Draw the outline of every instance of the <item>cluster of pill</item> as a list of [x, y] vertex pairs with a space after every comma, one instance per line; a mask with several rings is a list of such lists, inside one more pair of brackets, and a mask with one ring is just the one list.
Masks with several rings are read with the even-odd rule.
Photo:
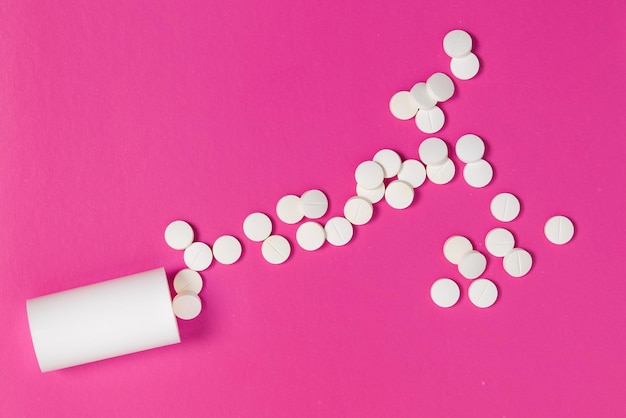
[[451, 31], [444, 37], [443, 44], [444, 52], [451, 58], [450, 67], [451, 72], [457, 79], [464, 80], [468, 80], [472, 78], [478, 73], [480, 66], [478, 58], [472, 51], [473, 43], [471, 36], [465, 31], [457, 29]]

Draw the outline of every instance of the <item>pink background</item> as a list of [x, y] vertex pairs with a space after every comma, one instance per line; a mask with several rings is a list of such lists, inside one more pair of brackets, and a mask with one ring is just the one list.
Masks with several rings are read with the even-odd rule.
[[[626, 10], [622, 1], [342, 1], [102, 2], [17, 1], [0, 4], [0, 336], [0, 417], [83, 416], [340, 417], [614, 417], [626, 414], [624, 233]], [[441, 44], [446, 31], [463, 27], [473, 35], [482, 66], [476, 79], [456, 82], [457, 94], [442, 106], [448, 121], [439, 135], [451, 145], [465, 132], [483, 136], [497, 176], [486, 189], [470, 189], [458, 175], [448, 186], [424, 185], [409, 210], [397, 211], [379, 202], [372, 223], [358, 228], [352, 244], [310, 253], [295, 247], [289, 262], [276, 267], [262, 260], [259, 244], [246, 241], [240, 228], [247, 213], [260, 210], [275, 218], [274, 207], [280, 196], [319, 187], [330, 197], [329, 217], [341, 214], [344, 201], [354, 194], [354, 168], [382, 148], [393, 148], [405, 158], [416, 158], [418, 145], [425, 137], [412, 122], [393, 119], [387, 108], [391, 95], [438, 71], [450, 72]], [[192, 223], [199, 239], [211, 244], [220, 234], [234, 234], [244, 242], [244, 257], [234, 266], [213, 265], [205, 272], [204, 309], [200, 318], [180, 324], [182, 344], [45, 374], [39, 372], [29, 334], [24, 303], [28, 298], [163, 266], [171, 277], [183, 266], [182, 253], [169, 249], [161, 238], [166, 224], [179, 217]], [[536, 263], [528, 276], [516, 280], [505, 275], [499, 259], [491, 258], [485, 276], [497, 282], [501, 297], [491, 309], [476, 309], [466, 297], [468, 283], [442, 256], [442, 242], [452, 234], [466, 234], [480, 250], [487, 230], [500, 225], [488, 212], [489, 199], [502, 190], [518, 194], [524, 207], [520, 217], [509, 225], [520, 246], [530, 250]], [[577, 225], [575, 240], [560, 248], [543, 238], [543, 222], [558, 213], [568, 215]], [[435, 279], [448, 276], [461, 284], [462, 298], [453, 309], [440, 309], [431, 302], [428, 289]], [[275, 229], [295, 244], [295, 227], [276, 222]]]

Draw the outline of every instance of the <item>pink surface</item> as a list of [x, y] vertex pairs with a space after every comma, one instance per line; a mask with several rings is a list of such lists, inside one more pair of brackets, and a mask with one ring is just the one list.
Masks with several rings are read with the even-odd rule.
[[[243, 0], [222, 2], [48, 2], [5, 1], [0, 8], [0, 300], [1, 313], [0, 417], [137, 416], [289, 417], [615, 417], [626, 411], [626, 340], [623, 261], [626, 100], [626, 11], [622, 1], [524, 1], [520, 2], [460, 1], [273, 2], [269, 5]], [[289, 262], [276, 267], [263, 261], [258, 244], [245, 240], [240, 226], [247, 213], [258, 210], [271, 214], [279, 197], [319, 187], [330, 197], [330, 217], [341, 213], [344, 201], [354, 194], [354, 168], [382, 148], [393, 148], [405, 158], [415, 158], [422, 135], [411, 121], [394, 120], [386, 107], [392, 94], [449, 67], [441, 46], [446, 31], [463, 27], [473, 35], [482, 66], [476, 79], [456, 82], [457, 94], [442, 106], [448, 121], [439, 135], [452, 145], [461, 134], [472, 132], [484, 137], [497, 176], [487, 189], [470, 189], [458, 174], [449, 186], [424, 185], [410, 209], [398, 211], [379, 203], [372, 223], [357, 229], [354, 241], [342, 249], [326, 246], [312, 254], [295, 247]], [[165, 265], [170, 277], [183, 266], [182, 253], [169, 249], [161, 238], [166, 225], [178, 217], [192, 222], [198, 238], [211, 244], [220, 234], [235, 234], [244, 242], [244, 256], [235, 266], [212, 265], [204, 274], [204, 311], [199, 319], [180, 324], [182, 344], [45, 374], [39, 371], [28, 332], [25, 299]], [[506, 276], [498, 259], [490, 257], [485, 276], [497, 282], [501, 297], [491, 309], [475, 309], [466, 297], [468, 284], [442, 256], [442, 243], [451, 234], [466, 234], [480, 250], [487, 230], [500, 224], [487, 212], [490, 199], [501, 190], [516, 193], [524, 204], [520, 218], [509, 225], [520, 245], [532, 252], [536, 262], [530, 275], [517, 280]], [[544, 220], [560, 212], [574, 219], [577, 229], [573, 242], [561, 248], [548, 243], [542, 233]], [[428, 296], [433, 280], [447, 275], [462, 285], [462, 300], [452, 309], [437, 309]], [[275, 229], [295, 243], [296, 227], [277, 223]]]

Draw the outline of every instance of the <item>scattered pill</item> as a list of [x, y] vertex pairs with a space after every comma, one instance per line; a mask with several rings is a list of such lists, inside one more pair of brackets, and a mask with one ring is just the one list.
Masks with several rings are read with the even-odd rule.
[[293, 195], [286, 195], [280, 199], [277, 203], [276, 208], [276, 214], [280, 220], [287, 224], [295, 224], [301, 221], [304, 216], [300, 202], [300, 197]]
[[185, 320], [190, 320], [196, 318], [200, 313], [202, 308], [202, 304], [200, 299], [198, 295], [192, 292], [183, 292], [176, 295], [173, 300], [172, 305], [174, 313], [178, 318]]
[[470, 279], [474, 279], [478, 277], [483, 274], [486, 268], [487, 261], [485, 256], [478, 251], [472, 250], [460, 259], [458, 266], [458, 270], [460, 274], [466, 278]]
[[305, 217], [312, 219], [317, 219], [322, 217], [326, 214], [328, 207], [328, 200], [326, 195], [322, 191], [315, 189], [309, 190], [302, 194], [300, 200], [301, 210]]
[[480, 308], [487, 308], [491, 306], [496, 302], [498, 295], [498, 290], [495, 284], [491, 281], [484, 278], [480, 278], [471, 283], [468, 290], [468, 296], [471, 302], [476, 306]]
[[458, 265], [462, 258], [473, 250], [473, 246], [470, 241], [465, 236], [455, 235], [450, 237], [444, 242], [443, 249], [444, 256], [451, 264]]
[[181, 220], [177, 220], [172, 222], [166, 227], [164, 235], [166, 243], [172, 248], [176, 250], [183, 250], [189, 246], [193, 242], [194, 234], [192, 227], [186, 222]]
[[453, 179], [456, 170], [453, 161], [447, 157], [443, 164], [437, 165], [426, 165], [426, 174], [429, 180], [434, 183], [441, 185], [449, 183]]
[[435, 98], [428, 93], [427, 87], [426, 83], [422, 82], [418, 82], [411, 88], [410, 93], [413, 100], [417, 105], [419, 110], [430, 110], [436, 105], [437, 101]]
[[471, 52], [473, 44], [471, 36], [466, 32], [460, 29], [456, 29], [451, 31], [446, 34], [443, 41], [443, 45], [444, 51], [448, 56], [452, 58], [459, 57], [463, 57], [467, 55]]
[[476, 162], [480, 160], [484, 157], [485, 149], [485, 145], [482, 139], [476, 135], [472, 134], [466, 134], [461, 136], [457, 142], [455, 148], [456, 154], [459, 159], [466, 164]]
[[404, 209], [410, 206], [414, 199], [414, 195], [415, 193], [413, 187], [407, 183], [400, 180], [395, 180], [388, 184], [385, 191], [385, 199], [390, 206], [395, 209]]
[[452, 58], [450, 64], [450, 68], [453, 75], [457, 78], [461, 80], [468, 80], [474, 77], [478, 73], [480, 66], [479, 60], [475, 54], [469, 53], [468, 55], [460, 58]]
[[493, 216], [498, 220], [504, 222], [509, 222], [517, 218], [520, 212], [520, 202], [516, 196], [510, 193], [500, 193], [493, 198], [490, 204], [490, 210]]
[[175, 276], [173, 282], [173, 286], [176, 293], [189, 292], [196, 294], [200, 292], [203, 286], [203, 281], [201, 275], [196, 271], [187, 268], [179, 271]]
[[533, 262], [532, 257], [526, 250], [519, 248], [515, 248], [505, 256], [503, 260], [503, 265], [504, 269], [510, 276], [515, 277], [521, 277], [525, 275], [529, 272], [532, 267]]
[[372, 219], [373, 213], [373, 206], [371, 202], [365, 198], [357, 196], [349, 198], [344, 206], [344, 217], [354, 225], [363, 225], [368, 223]]
[[357, 168], [355, 172], [355, 177], [357, 184], [364, 188], [369, 190], [374, 189], [378, 187], [383, 183], [384, 177], [384, 171], [380, 164], [376, 162], [372, 161], [363, 161]]
[[212, 249], [215, 260], [222, 264], [229, 265], [238, 261], [242, 253], [242, 246], [238, 239], [230, 235], [223, 235], [216, 239], [213, 245]]
[[213, 256], [211, 248], [206, 244], [202, 242], [194, 242], [184, 250], [184, 261], [188, 268], [197, 271], [202, 271], [208, 268], [212, 262]]
[[326, 224], [324, 228], [326, 233], [326, 238], [329, 243], [335, 246], [342, 246], [346, 244], [351, 241], [354, 232], [352, 224], [345, 218], [341, 217], [332, 217]]
[[428, 109], [420, 109], [417, 113], [415, 117], [415, 123], [419, 130], [423, 132], [428, 134], [432, 134], [437, 132], [442, 129], [445, 123], [445, 116], [442, 110], [437, 106], [432, 107], [434, 108]]
[[574, 225], [570, 219], [562, 215], [558, 215], [551, 218], [547, 221], [544, 227], [544, 233], [547, 239], [554, 244], [561, 245], [565, 244], [571, 240], [574, 234]]
[[243, 224], [243, 229], [244, 233], [251, 241], [260, 242], [269, 237], [272, 231], [272, 221], [265, 213], [255, 212], [246, 217]]
[[379, 164], [383, 169], [384, 174], [384, 178], [389, 178], [393, 177], [397, 175], [402, 165], [402, 161], [399, 155], [395, 151], [388, 149], [384, 149], [377, 152], [373, 157], [373, 161]]
[[272, 264], [282, 264], [289, 258], [291, 251], [291, 246], [288, 240], [284, 237], [280, 235], [272, 235], [263, 241], [262, 248], [262, 254], [266, 261]]
[[398, 179], [403, 181], [409, 184], [414, 188], [421, 186], [424, 182], [426, 178], [426, 169], [420, 161], [412, 159], [409, 159], [402, 162], [401, 167], [397, 175]]
[[429, 94], [439, 102], [443, 102], [448, 100], [453, 96], [455, 89], [454, 84], [451, 78], [447, 75], [443, 73], [439, 72], [430, 76], [426, 82], [427, 90]]
[[448, 278], [442, 278], [435, 281], [431, 287], [430, 292], [431, 298], [436, 305], [443, 308], [447, 308], [456, 304], [460, 297], [460, 288], [454, 281]]
[[401, 91], [394, 94], [390, 100], [389, 104], [389, 108], [393, 116], [401, 120], [408, 120], [412, 118], [416, 115], [418, 108], [417, 104], [413, 100], [409, 91]]
[[377, 203], [383, 199], [385, 192], [385, 186], [383, 182], [379, 186], [374, 189], [366, 189], [362, 187], [357, 184], [356, 189], [356, 194], [361, 197], [368, 199], [372, 204]]
[[468, 164], [464, 166], [463, 172], [463, 176], [467, 184], [473, 187], [477, 188], [481, 188], [486, 186], [490, 183], [493, 178], [493, 167], [485, 160], [481, 159], [479, 160]]
[[324, 227], [318, 223], [313, 221], [307, 221], [298, 227], [296, 234], [296, 240], [300, 246], [302, 248], [308, 251], [313, 251], [318, 249], [322, 246], [326, 239]]
[[448, 148], [446, 143], [442, 139], [435, 137], [430, 137], [421, 142], [418, 149], [418, 154], [421, 161], [428, 166], [429, 165], [436, 165], [443, 164], [448, 157]]
[[499, 257], [505, 257], [515, 246], [515, 240], [513, 234], [505, 228], [494, 228], [487, 233], [485, 240], [485, 246], [488, 252], [494, 256]]

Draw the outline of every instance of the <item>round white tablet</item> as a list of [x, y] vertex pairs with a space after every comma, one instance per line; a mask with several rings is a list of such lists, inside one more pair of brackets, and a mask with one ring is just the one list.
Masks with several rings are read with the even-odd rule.
[[376, 203], [383, 199], [385, 192], [385, 186], [383, 182], [379, 186], [374, 189], [366, 189], [362, 187], [357, 184], [356, 189], [356, 194], [361, 197], [364, 197], [372, 203]]
[[301, 221], [304, 216], [300, 202], [300, 198], [295, 195], [286, 195], [280, 199], [277, 203], [276, 207], [276, 211], [278, 218], [282, 221], [287, 224], [295, 224]]
[[176, 220], [168, 225], [165, 230], [164, 237], [167, 244], [172, 248], [176, 250], [183, 250], [189, 246], [193, 242], [194, 234], [192, 227], [187, 222], [180, 220]]
[[487, 262], [486, 258], [483, 254], [478, 251], [472, 250], [464, 256], [461, 259], [458, 265], [458, 270], [460, 274], [466, 278], [470, 279], [474, 279], [482, 275], [486, 268]]
[[551, 218], [547, 221], [544, 227], [544, 233], [547, 239], [551, 242], [558, 245], [562, 245], [570, 241], [574, 234], [574, 225], [570, 219], [562, 215], [558, 215]]
[[453, 30], [446, 34], [443, 41], [443, 45], [444, 51], [448, 56], [452, 58], [457, 57], [462, 57], [467, 55], [471, 52], [472, 48], [472, 39], [470, 35], [466, 32], [462, 30], [456, 29], [458, 30]]
[[498, 290], [495, 284], [491, 281], [484, 278], [473, 281], [470, 285], [468, 291], [468, 296], [471, 302], [476, 306], [480, 308], [487, 308], [491, 306], [496, 302], [498, 295]]
[[344, 217], [354, 225], [363, 225], [368, 223], [371, 219], [373, 215], [373, 206], [371, 202], [365, 198], [356, 196], [347, 200], [344, 206]]
[[510, 276], [515, 277], [521, 277], [525, 275], [529, 272], [532, 267], [533, 262], [532, 257], [526, 250], [519, 248], [515, 248], [505, 256], [503, 260], [503, 265], [504, 269]]
[[194, 242], [184, 250], [184, 261], [188, 268], [197, 271], [202, 271], [208, 268], [212, 262], [213, 256], [211, 248], [206, 244], [202, 242]]
[[384, 177], [384, 171], [381, 165], [376, 162], [372, 161], [363, 161], [357, 168], [355, 172], [355, 177], [357, 184], [364, 188], [369, 190], [374, 189], [378, 187], [383, 183]]
[[442, 110], [438, 106], [434, 106], [433, 108], [426, 110], [427, 109], [422, 109], [418, 111], [415, 117], [415, 123], [419, 130], [423, 132], [428, 134], [432, 134], [437, 132], [443, 128], [445, 121], [445, 116]]
[[272, 221], [265, 213], [255, 212], [246, 217], [243, 224], [243, 229], [244, 233], [251, 241], [260, 242], [266, 239], [272, 233]]
[[176, 293], [189, 292], [196, 294], [200, 292], [203, 286], [203, 281], [201, 275], [196, 271], [189, 269], [181, 269], [175, 276], [173, 282], [173, 286], [176, 292]]
[[441, 102], [447, 101], [449, 99], [453, 96], [455, 88], [452, 79], [447, 75], [443, 73], [439, 72], [430, 76], [426, 82], [427, 90], [430, 95], [438, 101]]
[[407, 120], [412, 118], [416, 115], [418, 108], [417, 104], [412, 99], [409, 91], [401, 91], [394, 94], [390, 100], [389, 104], [389, 108], [393, 116], [401, 120]]
[[348, 243], [352, 239], [354, 231], [351, 223], [346, 219], [342, 217], [332, 217], [326, 224], [324, 228], [326, 233], [326, 238], [329, 243], [335, 246], [342, 246]]
[[516, 196], [510, 193], [500, 193], [493, 198], [490, 204], [490, 210], [494, 218], [502, 222], [509, 222], [515, 219], [519, 215], [521, 206], [520, 202]]
[[261, 248], [262, 254], [266, 261], [272, 264], [280, 264], [285, 262], [289, 258], [291, 251], [291, 246], [288, 240], [284, 237], [280, 235], [272, 235], [264, 240]]
[[428, 166], [429, 165], [436, 165], [443, 164], [448, 157], [448, 148], [446, 143], [442, 139], [435, 137], [430, 137], [421, 142], [418, 149], [418, 154], [421, 161]]
[[308, 221], [299, 226], [296, 233], [296, 240], [300, 246], [302, 248], [308, 251], [313, 251], [318, 249], [322, 246], [326, 239], [324, 227], [316, 222]]
[[485, 149], [485, 145], [482, 139], [476, 135], [472, 134], [466, 134], [461, 136], [457, 142], [455, 148], [456, 154], [459, 159], [466, 164], [476, 162], [484, 157]]
[[403, 161], [399, 171], [397, 175], [398, 179], [403, 181], [409, 184], [414, 188], [421, 186], [424, 182], [426, 178], [426, 170], [424, 166], [420, 161], [412, 159]]
[[463, 172], [463, 176], [467, 184], [473, 187], [477, 188], [481, 188], [486, 186], [490, 183], [493, 178], [493, 169], [491, 165], [485, 160], [482, 159], [475, 162], [465, 165]]
[[461, 58], [452, 58], [450, 64], [450, 68], [453, 75], [457, 78], [461, 80], [468, 80], [474, 77], [478, 73], [480, 66], [479, 61], [476, 55], [470, 52], [468, 55]]
[[411, 205], [414, 199], [414, 190], [412, 186], [400, 180], [396, 180], [388, 184], [385, 193], [385, 199], [390, 206], [395, 209], [404, 209]]
[[383, 169], [384, 174], [384, 178], [389, 178], [393, 177], [397, 175], [401, 167], [402, 161], [399, 155], [395, 151], [388, 149], [384, 149], [377, 152], [373, 157], [373, 161], [379, 164]]
[[431, 287], [430, 292], [431, 298], [436, 305], [443, 308], [447, 308], [456, 304], [460, 297], [460, 288], [454, 281], [448, 278], [442, 278], [435, 281]]
[[174, 313], [178, 318], [185, 320], [190, 320], [196, 318], [200, 313], [202, 308], [202, 304], [200, 299], [198, 295], [192, 292], [183, 292], [176, 295], [173, 300], [172, 305]]
[[426, 83], [422, 82], [418, 82], [411, 88], [410, 93], [413, 100], [417, 105], [420, 110], [427, 110], [432, 109], [436, 105], [437, 101], [435, 98], [428, 93], [427, 87]]
[[455, 174], [455, 165], [451, 159], [447, 158], [443, 164], [437, 165], [428, 165], [426, 168], [426, 174], [429, 180], [434, 183], [441, 185], [449, 183], [453, 178]]
[[229, 265], [238, 261], [242, 253], [242, 246], [238, 239], [230, 235], [223, 235], [216, 239], [213, 245], [212, 249], [215, 260], [222, 264]]
[[485, 246], [488, 252], [494, 256], [499, 257], [505, 257], [515, 246], [515, 240], [513, 234], [505, 228], [494, 228], [487, 233], [485, 240]]
[[301, 210], [305, 217], [312, 219], [316, 219], [320, 218], [326, 214], [328, 207], [328, 200], [326, 195], [322, 191], [315, 189], [309, 190], [302, 194], [300, 198]]
[[473, 250], [473, 246], [470, 241], [466, 237], [458, 235], [450, 236], [444, 243], [443, 248], [444, 257], [451, 263], [455, 265], [459, 264], [463, 257]]

